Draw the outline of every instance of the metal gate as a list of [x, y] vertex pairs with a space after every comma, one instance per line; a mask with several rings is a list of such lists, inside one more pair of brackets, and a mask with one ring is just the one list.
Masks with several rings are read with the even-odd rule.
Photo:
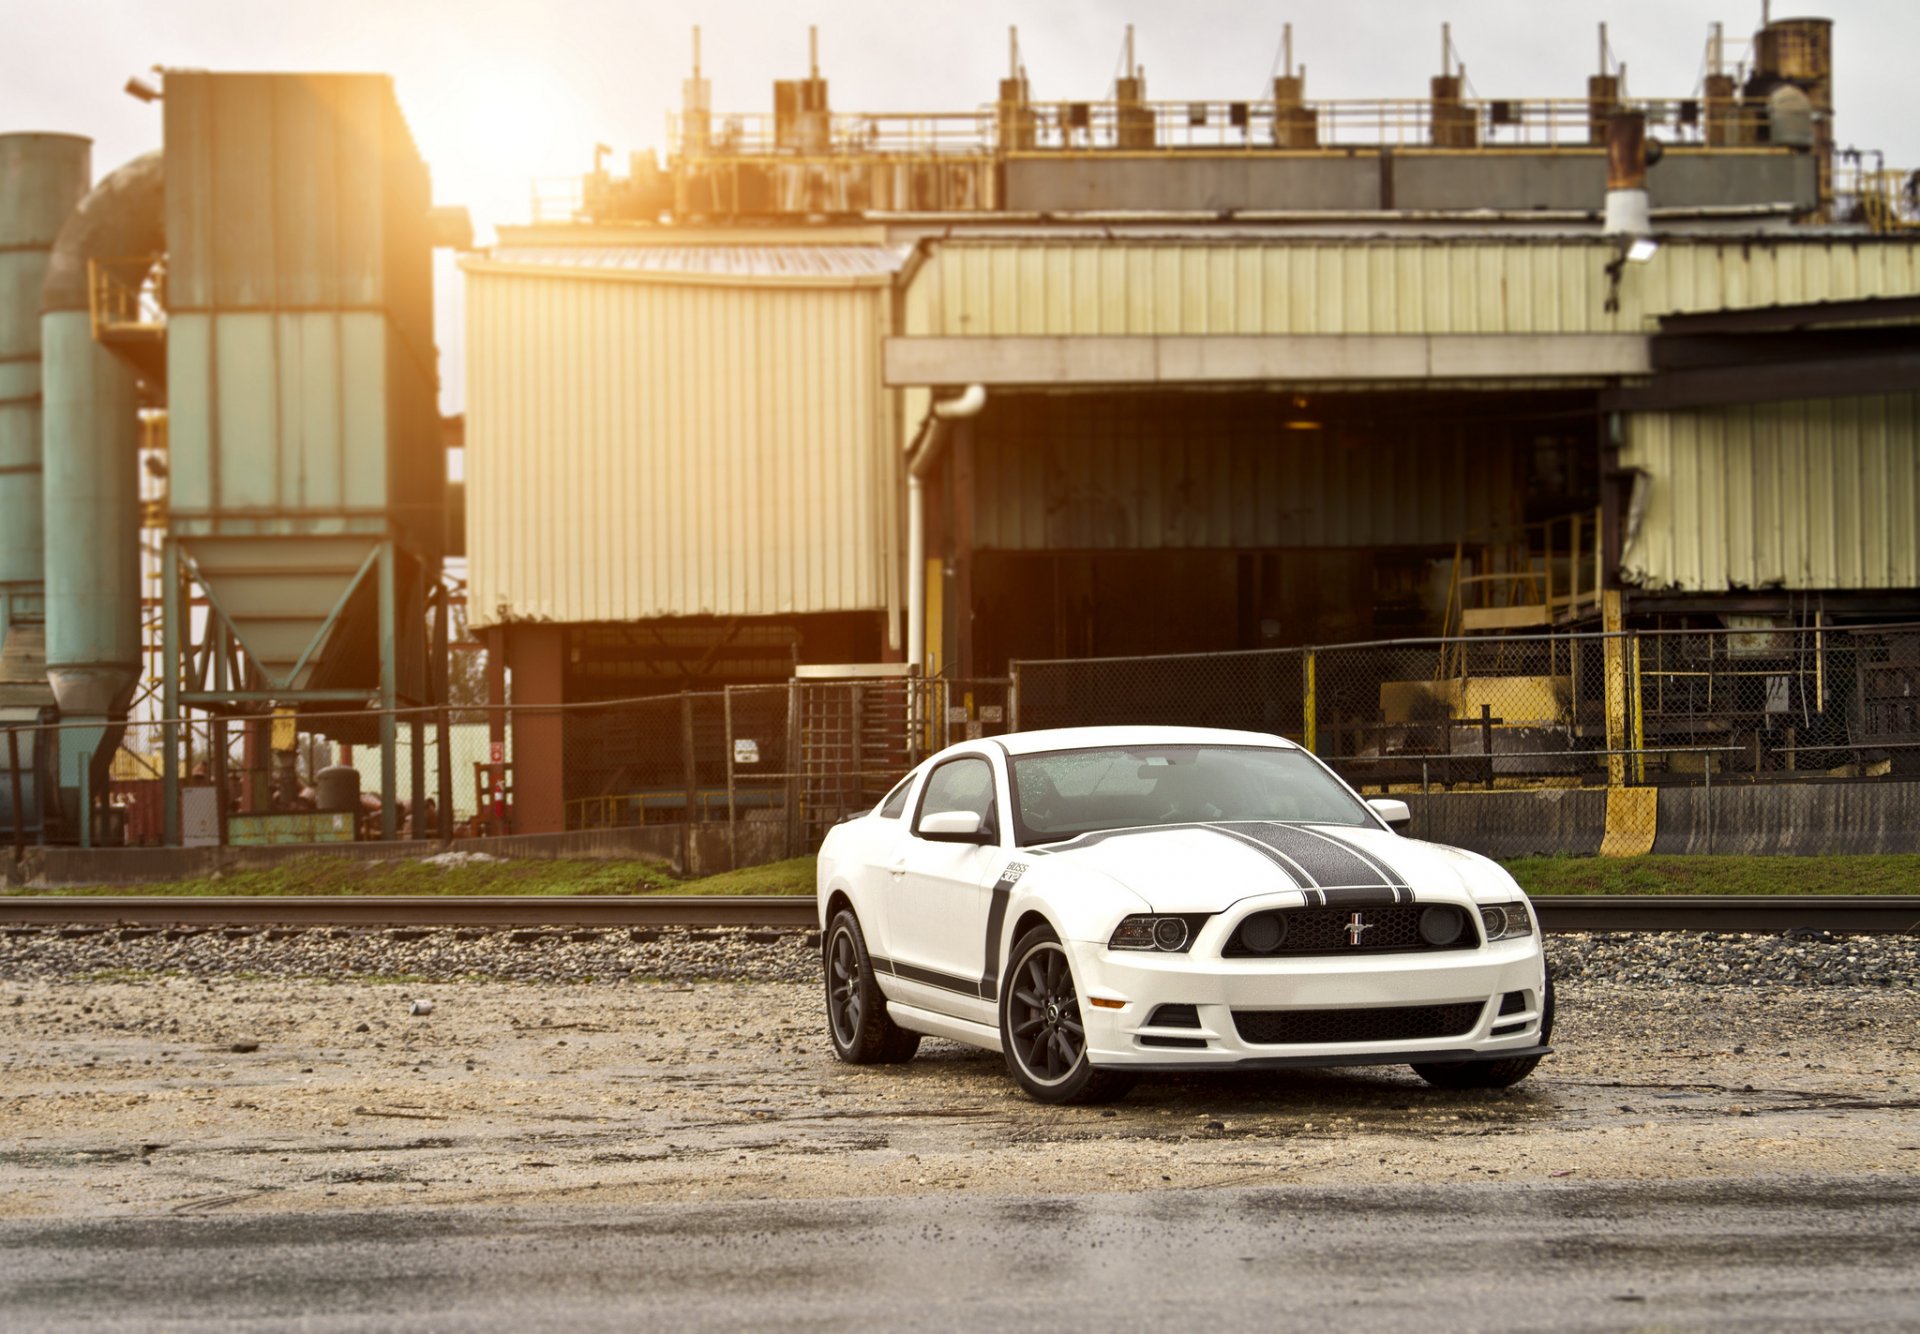
[[1010, 723], [1007, 679], [957, 680], [909, 676], [898, 664], [800, 668], [792, 684], [793, 746], [800, 758], [796, 832], [808, 847], [816, 847], [833, 824], [875, 805], [896, 782], [923, 758], [957, 741], [1006, 732]]

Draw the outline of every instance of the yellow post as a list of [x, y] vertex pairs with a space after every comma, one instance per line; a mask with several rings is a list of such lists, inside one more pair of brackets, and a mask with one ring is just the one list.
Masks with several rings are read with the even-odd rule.
[[1642, 689], [1641, 658], [1641, 643], [1637, 634], [1633, 641], [1632, 664], [1632, 693], [1631, 704], [1633, 759], [1636, 784], [1645, 784], [1644, 739], [1644, 705]]
[[1303, 704], [1304, 726], [1303, 745], [1310, 751], [1317, 753], [1316, 653], [1310, 649], [1304, 655], [1304, 697]]
[[1617, 588], [1604, 591], [1601, 601], [1604, 638], [1604, 692], [1606, 724], [1608, 785], [1616, 789], [1624, 785], [1626, 772], [1622, 753], [1627, 745], [1628, 725], [1626, 714], [1626, 675], [1624, 646], [1620, 635], [1623, 619], [1621, 593]]

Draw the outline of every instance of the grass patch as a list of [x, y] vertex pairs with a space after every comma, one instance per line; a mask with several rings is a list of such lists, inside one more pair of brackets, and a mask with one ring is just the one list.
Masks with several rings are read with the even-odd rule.
[[578, 896], [668, 894], [713, 895], [811, 895], [814, 891], [815, 859], [809, 856], [702, 878], [680, 880], [662, 863], [636, 860], [599, 862], [527, 859], [439, 866], [415, 860], [372, 862], [312, 853], [273, 867], [226, 871], [218, 876], [168, 882], [66, 887], [15, 892], [79, 896], [275, 897], [280, 896], [488, 896], [501, 895]]
[[643, 894], [679, 885], [665, 865], [650, 861], [603, 861], [516, 860], [440, 867], [415, 860], [372, 862], [312, 853], [272, 867], [230, 870], [217, 875], [178, 881], [61, 888], [23, 892], [84, 896], [142, 895], [203, 897], [220, 896], [622, 895]]
[[[663, 863], [639, 860], [596, 862], [528, 859], [441, 867], [417, 861], [367, 862], [315, 853], [269, 868], [229, 871], [219, 876], [172, 882], [23, 891], [73, 895], [283, 896], [294, 895], [762, 895], [809, 896], [815, 892], [815, 858], [807, 856], [690, 880], [677, 880]], [[1607, 894], [1636, 896], [1808, 894], [1875, 895], [1920, 893], [1920, 855], [1818, 856], [1731, 856], [1555, 857], [1516, 858], [1503, 864], [1530, 894], [1549, 896]]]
[[1529, 895], [1614, 895], [1637, 896], [1698, 895], [1895, 895], [1920, 893], [1920, 855], [1771, 856], [1728, 855], [1648, 856], [1618, 858], [1557, 856], [1514, 859], [1503, 864]]
[[676, 883], [664, 887], [658, 892], [679, 895], [777, 895], [810, 896], [816, 892], [816, 859], [811, 855]]

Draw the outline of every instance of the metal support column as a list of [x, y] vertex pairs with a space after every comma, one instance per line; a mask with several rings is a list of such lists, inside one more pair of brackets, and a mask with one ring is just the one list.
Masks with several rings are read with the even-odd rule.
[[390, 536], [379, 544], [377, 579], [380, 691], [379, 695], [381, 764], [381, 838], [390, 841], [396, 837], [398, 828], [397, 721], [394, 711], [397, 705], [397, 599], [395, 545]]
[[428, 798], [426, 783], [425, 751], [427, 730], [424, 714], [415, 711], [410, 717], [410, 754], [409, 793], [411, 802], [408, 835], [412, 840], [430, 837], [424, 822], [426, 802]]
[[723, 688], [723, 723], [725, 735], [726, 778], [728, 819], [727, 838], [729, 870], [738, 869], [736, 791], [733, 711], [733, 686], [728, 685]]
[[[786, 857], [802, 856], [806, 844], [803, 805], [805, 786], [801, 776], [800, 761], [801, 750], [800, 681], [796, 678], [789, 680], [787, 688], [787, 718], [785, 764], [786, 777], [784, 782], [786, 813]], [[912, 683], [909, 679], [910, 699]]]
[[[217, 705], [210, 728], [212, 747], [209, 770], [215, 793], [216, 845], [225, 846], [227, 842], [228, 786], [228, 724], [225, 712]], [[223, 618], [216, 614], [209, 617], [209, 638], [213, 691], [216, 696], [225, 696], [236, 684], [230, 678], [229, 640]]]
[[183, 584], [179, 546], [170, 538], [163, 543], [162, 566], [162, 653], [163, 845], [176, 846], [181, 844], [180, 663], [184, 611]]
[[1624, 639], [1622, 594], [1618, 588], [1608, 588], [1602, 595], [1605, 723], [1606, 727], [1608, 786], [1614, 788], [1624, 786], [1626, 778], [1625, 751], [1629, 734], [1627, 711], [1628, 677]]
[[434, 681], [433, 698], [437, 705], [438, 759], [438, 819], [435, 834], [442, 841], [451, 840], [454, 811], [451, 746], [450, 673], [450, 595], [445, 583], [436, 583], [432, 660]]
[[1317, 704], [1317, 654], [1311, 650], [1305, 653], [1303, 666], [1304, 680], [1303, 709], [1303, 745], [1308, 751], [1318, 753]]
[[681, 747], [683, 764], [684, 814], [682, 848], [682, 872], [692, 876], [694, 827], [697, 818], [698, 786], [692, 696], [683, 690], [680, 695]]

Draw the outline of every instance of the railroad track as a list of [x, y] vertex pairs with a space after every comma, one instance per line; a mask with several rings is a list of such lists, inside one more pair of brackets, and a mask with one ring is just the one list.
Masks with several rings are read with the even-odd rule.
[[[17, 896], [0, 896], [0, 923], [17, 925], [420, 926], [540, 927], [569, 926], [795, 927], [816, 924], [816, 908], [811, 897], [684, 896], [278, 897]], [[1840, 932], [1920, 934], [1920, 896], [1541, 897], [1533, 900], [1547, 932], [1658, 932], [1673, 931], [1780, 932], [1797, 929]]]

